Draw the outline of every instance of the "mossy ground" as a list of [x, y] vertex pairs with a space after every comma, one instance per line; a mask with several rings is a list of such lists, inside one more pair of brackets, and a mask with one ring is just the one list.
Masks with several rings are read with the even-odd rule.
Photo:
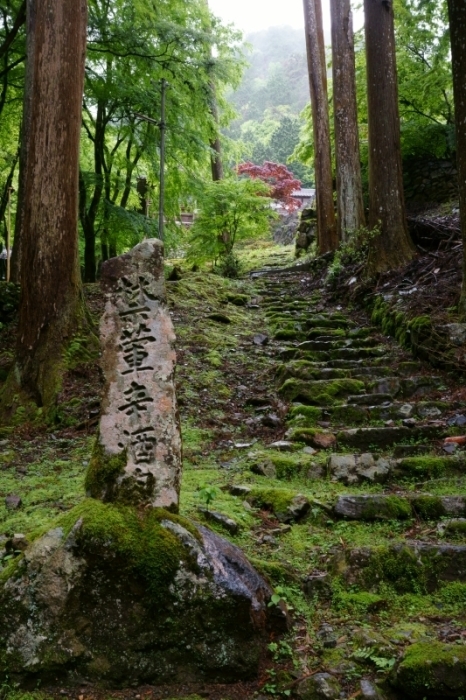
[[[308, 594], [304, 582], [311, 571], [325, 571], [337, 550], [376, 545], [381, 547], [419, 537], [442, 543], [426, 500], [424, 517], [371, 522], [342, 521], [332, 516], [331, 508], [341, 494], [381, 494], [386, 487], [376, 484], [347, 486], [326, 479], [326, 466], [331, 450], [306, 451], [306, 440], [296, 442], [291, 452], [279, 452], [270, 444], [284, 439], [288, 428], [322, 429], [322, 405], [344, 403], [346, 394], [361, 394], [366, 384], [341, 375], [325, 386], [312, 406], [294, 406], [288, 414], [288, 400], [278, 394], [277, 367], [284, 364], [279, 351], [291, 347], [279, 340], [260, 347], [254, 343], [254, 335], [262, 332], [272, 338], [274, 326], [268, 322], [271, 310], [279, 317], [284, 303], [301, 314], [310, 301], [318, 314], [314, 328], [326, 328], [325, 333], [340, 338], [347, 328], [342, 318], [327, 318], [321, 295], [276, 279], [276, 294], [264, 295], [264, 284], [252, 278], [228, 281], [209, 271], [193, 272], [183, 269], [181, 280], [167, 283], [170, 308], [178, 339], [177, 393], [180, 407], [184, 454], [180, 515], [203, 522], [198, 506], [205, 506], [206, 486], [214, 488], [211, 507], [235, 520], [241, 527], [234, 537], [214, 523], [208, 525], [240, 546], [294, 610], [295, 624], [290, 641], [291, 657], [267, 660], [267, 668], [292, 668], [294, 662], [299, 672], [341, 668], [349, 696], [356, 691], [360, 676], [389, 674], [389, 667], [354, 653], [360, 648], [353, 639], [357, 628], [376, 628], [384, 637], [401, 639], [400, 650], [421, 634], [435, 640], [438, 633], [436, 619], [440, 615], [448, 619], [449, 633], [460, 635], [465, 626], [465, 584], [452, 582], [431, 593], [411, 588], [400, 590], [387, 579], [373, 590], [354, 585], [348, 589], [337, 576], [330, 584], [330, 595]], [[71, 384], [63, 396], [63, 422], [45, 431], [30, 425], [0, 433], [0, 523], [2, 532], [30, 534], [55, 522], [58, 515], [66, 519], [72, 507], [85, 508], [84, 480], [95, 441], [97, 376], [85, 369], [81, 391]], [[466, 482], [460, 473], [447, 471], [444, 460], [431, 456], [405, 459], [400, 480], [402, 492], [411, 495], [419, 490], [417, 482], [427, 480], [429, 495], [466, 494]], [[242, 252], [246, 270], [292, 259], [292, 250], [276, 249], [267, 242], [262, 248], [255, 244]], [[282, 528], [273, 511], [289, 503], [295, 494], [304, 494], [312, 503], [307, 517], [290, 528]], [[325, 621], [337, 630], [337, 648], [324, 648], [316, 632]], [[261, 685], [256, 683], [239, 692], [224, 690], [210, 694], [214, 700], [230, 697], [252, 697]], [[3, 498], [12, 492], [22, 497], [23, 505], [17, 510], [6, 510]], [[276, 477], [262, 476], [252, 469], [256, 463], [272, 463]], [[251, 495], [233, 496], [226, 487], [249, 486]], [[16, 696], [10, 692], [9, 700], [48, 700], [48, 695]], [[97, 316], [100, 302], [95, 286], [88, 290]], [[278, 689], [273, 674], [264, 672], [260, 680]], [[232, 321], [227, 325], [207, 317], [220, 312]], [[397, 364], [411, 361], [391, 345]], [[455, 542], [466, 543], [466, 533], [458, 532]], [[356, 332], [368, 319], [357, 319]], [[312, 366], [303, 362], [298, 368], [304, 372]]]

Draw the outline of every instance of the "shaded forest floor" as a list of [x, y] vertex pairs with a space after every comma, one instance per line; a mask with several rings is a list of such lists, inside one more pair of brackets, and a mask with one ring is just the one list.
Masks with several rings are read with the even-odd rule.
[[[466, 527], [449, 524], [466, 516], [466, 485], [463, 446], [447, 439], [463, 436], [466, 388], [463, 375], [428, 364], [428, 347], [417, 360], [388, 333], [397, 336], [398, 327], [382, 327], [391, 310], [372, 321], [376, 295], [388, 296], [404, 323], [429, 314], [439, 328], [456, 322], [461, 253], [453, 240], [439, 249], [436, 244], [401, 273], [386, 276], [370, 289], [361, 276], [361, 260], [339, 261], [332, 266], [281, 274], [276, 268], [293, 263], [293, 248], [257, 242], [242, 251], [246, 274], [242, 280], [226, 280], [213, 273], [184, 271], [179, 281], [167, 283], [170, 309], [178, 340], [177, 391], [182, 423], [184, 455], [181, 514], [207, 524], [242, 548], [293, 612], [294, 624], [288, 638], [272, 640], [258, 680], [250, 684], [99, 691], [92, 687], [41, 689], [33, 697], [108, 698], [209, 697], [213, 699], [294, 694], [299, 680], [325, 671], [337, 680], [342, 699], [362, 696], [360, 680], [383, 684], [403, 661], [406, 649], [414, 645], [442, 643], [466, 653], [466, 573]], [[83, 360], [84, 339], [80, 339], [69, 359], [69, 374], [62, 393], [56, 427], [46, 429], [39, 423], [25, 423], [20, 411], [10, 425], [0, 427], [0, 551], [16, 532], [29, 536], [84, 499], [83, 479], [92, 449], [99, 414], [100, 374], [96, 363]], [[14, 314], [0, 332], [0, 372], [6, 372], [13, 358]], [[98, 285], [87, 286], [87, 301], [97, 322], [103, 306]], [[447, 578], [430, 561], [445, 543], [453, 547], [442, 559]], [[464, 362], [464, 345], [451, 345], [449, 359]], [[12, 700], [25, 695], [6, 684], [2, 694]], [[400, 699], [395, 681], [384, 685], [384, 692]], [[18, 507], [7, 507], [6, 496], [22, 499]], [[358, 563], [362, 550], [370, 553], [367, 567]], [[360, 465], [360, 455], [369, 455], [366, 472]], [[444, 499], [455, 496], [456, 512]], [[263, 275], [248, 274], [261, 267]], [[238, 526], [235, 533], [225, 517]]]

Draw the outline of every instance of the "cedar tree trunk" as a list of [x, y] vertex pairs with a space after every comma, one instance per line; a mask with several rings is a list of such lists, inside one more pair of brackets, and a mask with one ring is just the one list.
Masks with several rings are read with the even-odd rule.
[[39, 406], [52, 407], [59, 389], [63, 368], [63, 353], [82, 319], [81, 289], [78, 262], [78, 166], [85, 55], [87, 11], [86, 0], [27, 0], [27, 30], [28, 42], [26, 110], [23, 185], [21, 203], [21, 293], [15, 376], [21, 387]]
[[321, 0], [303, 0], [309, 78], [313, 125], [315, 161], [315, 176], [318, 232], [318, 247], [321, 254], [334, 250], [338, 247], [338, 239], [333, 198], [333, 185], [327, 86], [325, 52], [321, 4]]
[[333, 91], [337, 188], [338, 222], [338, 233], [342, 241], [347, 240], [348, 236], [364, 226], [365, 222], [361, 175], [356, 92], [355, 63], [353, 25], [350, 0], [331, 0], [332, 38]]
[[371, 229], [380, 228], [380, 234], [371, 240], [368, 263], [368, 273], [372, 275], [405, 266], [414, 256], [415, 250], [408, 233], [405, 213], [402, 174], [396, 64], [393, 8], [391, 0], [364, 0], [366, 49], [369, 135], [369, 225]]
[[457, 144], [457, 162], [459, 181], [459, 198], [462, 236], [463, 242], [463, 279], [459, 310], [462, 317], [466, 318], [466, 84], [465, 80], [466, 72], [466, 6], [463, 0], [448, 0], [452, 60], [453, 82]]

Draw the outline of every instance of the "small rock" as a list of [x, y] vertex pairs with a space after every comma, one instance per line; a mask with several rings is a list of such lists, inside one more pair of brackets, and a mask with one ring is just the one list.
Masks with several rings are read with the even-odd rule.
[[402, 419], [402, 424], [407, 427], [412, 428], [414, 428], [416, 425], [416, 420], [412, 418], [408, 418], [403, 420]]
[[417, 411], [418, 415], [423, 418], [429, 418], [431, 419], [436, 418], [442, 415], [442, 411], [438, 407], [434, 406], [418, 406]]
[[309, 446], [307, 446], [303, 448], [302, 452], [305, 454], [313, 456], [313, 455], [317, 454], [318, 451], [313, 448]]
[[398, 414], [401, 418], [406, 418], [404, 419], [410, 418], [414, 409], [414, 405], [410, 404], [403, 404], [399, 409]]
[[447, 332], [449, 339], [453, 344], [458, 346], [462, 345], [466, 343], [466, 324], [460, 323], [452, 323], [444, 326], [445, 331]]
[[453, 443], [447, 443], [442, 446], [443, 451], [448, 454], [455, 454], [458, 448], [458, 445]]
[[312, 573], [307, 576], [303, 583], [304, 594], [311, 598], [319, 597], [320, 598], [328, 599], [332, 596], [331, 581], [331, 575], [327, 572], [318, 571]]
[[452, 417], [447, 421], [447, 425], [451, 426], [464, 427], [466, 424], [466, 416], [462, 415], [456, 415]]
[[337, 645], [337, 641], [338, 637], [334, 632], [333, 626], [324, 623], [321, 627], [317, 633], [317, 636], [320, 640], [324, 648], [335, 648]]
[[269, 460], [263, 462], [257, 463], [251, 466], [251, 471], [256, 474], [267, 477], [268, 478], [275, 479], [277, 475], [276, 469], [273, 463]]
[[253, 511], [254, 510], [253, 508], [249, 502], [245, 500], [245, 501], [242, 502], [242, 506], [243, 506], [245, 510], [249, 511]]
[[299, 520], [305, 516], [310, 510], [310, 502], [304, 495], [298, 494], [292, 500], [285, 513], [276, 513], [278, 520], [286, 523]]
[[262, 424], [267, 427], [276, 428], [280, 426], [281, 424], [281, 420], [277, 415], [272, 413], [273, 414], [268, 414], [263, 416], [261, 420]]
[[259, 346], [263, 346], [267, 345], [269, 341], [269, 337], [267, 335], [263, 334], [255, 334], [253, 338], [253, 342], [254, 344]]
[[7, 509], [12, 510], [16, 510], [20, 508], [22, 504], [22, 500], [19, 496], [12, 494], [6, 496], [5, 501], [5, 505]]
[[281, 451], [291, 451], [295, 448], [293, 443], [289, 441], [281, 440], [270, 444], [268, 447], [272, 449], [275, 449]]
[[336, 436], [330, 433], [316, 433], [312, 439], [314, 446], [323, 449], [328, 449], [336, 445]]
[[[19, 534], [14, 534], [10, 541], [11, 543], [11, 548], [15, 551], [24, 551], [29, 546], [29, 542], [24, 534], [18, 533]], [[8, 548], [8, 541], [7, 543], [7, 550]]]
[[245, 497], [251, 492], [251, 488], [246, 486], [238, 485], [230, 485], [226, 488], [230, 494], [234, 496], [240, 496]]
[[382, 700], [382, 696], [378, 690], [372, 682], [366, 679], [362, 679], [360, 683], [361, 693], [361, 698], [364, 700]]
[[273, 545], [277, 544], [277, 542], [276, 538], [271, 535], [267, 534], [266, 534], [262, 536], [261, 541], [262, 544], [269, 544]]
[[253, 443], [235, 443], [234, 446], [234, 448], [241, 449], [251, 448]]
[[204, 515], [207, 520], [214, 522], [220, 525], [233, 535], [237, 534], [239, 529], [238, 524], [234, 520], [223, 514], [215, 511], [211, 511], [207, 509], [202, 508], [197, 509]]
[[336, 700], [340, 697], [341, 687], [336, 678], [328, 673], [319, 673], [304, 680], [298, 685], [297, 690], [298, 697], [302, 700]]
[[447, 444], [451, 444], [449, 443], [455, 444], [461, 446], [466, 444], [466, 436], [451, 436], [453, 437], [449, 437], [445, 438], [444, 443]]

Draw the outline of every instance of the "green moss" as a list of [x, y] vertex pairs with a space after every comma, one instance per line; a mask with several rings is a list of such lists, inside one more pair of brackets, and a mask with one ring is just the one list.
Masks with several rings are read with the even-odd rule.
[[446, 583], [439, 591], [439, 596], [442, 601], [449, 604], [460, 606], [460, 611], [463, 612], [466, 605], [466, 583], [457, 581]]
[[279, 390], [279, 394], [286, 399], [293, 401], [298, 400], [313, 405], [318, 405], [327, 406], [335, 403], [343, 397], [353, 394], [359, 394], [365, 392], [365, 383], [359, 380], [351, 379], [347, 379], [324, 380], [320, 381], [306, 382], [295, 379], [290, 379], [286, 380]]
[[275, 332], [273, 336], [275, 340], [297, 340], [302, 339], [303, 335], [302, 331], [296, 329], [290, 328], [284, 328], [286, 329], [281, 329]]
[[451, 692], [463, 690], [466, 677], [466, 646], [445, 644], [436, 641], [415, 643], [406, 649], [404, 657], [398, 667], [396, 685], [402, 688], [409, 696], [420, 697], [442, 696], [446, 692], [448, 697], [454, 697]]
[[95, 498], [100, 498], [110, 490], [111, 490], [117, 478], [123, 471], [127, 463], [127, 454], [125, 449], [117, 455], [107, 455], [97, 435], [92, 455], [85, 479], [85, 487], [87, 494]]
[[425, 520], [435, 520], [445, 515], [445, 510], [441, 498], [433, 496], [424, 495], [416, 497], [412, 502], [415, 513]]
[[333, 607], [339, 611], [347, 611], [355, 614], [368, 612], [376, 608], [384, 602], [382, 596], [369, 592], [347, 593], [343, 591], [339, 591], [334, 594], [333, 601]]
[[254, 487], [248, 497], [253, 503], [260, 507], [270, 509], [276, 514], [285, 513], [290, 504], [297, 494], [293, 491], [286, 489], [278, 489], [270, 488]]
[[422, 477], [433, 478], [441, 476], [456, 462], [447, 457], [427, 456], [420, 456], [418, 457], [410, 457], [401, 459], [398, 463], [397, 468], [401, 470], [407, 477], [413, 477], [417, 478]]
[[199, 540], [200, 535], [194, 526], [184, 518], [174, 515], [163, 509], [152, 509], [137, 510], [133, 507], [108, 504], [92, 499], [88, 499], [56, 520], [56, 526], [63, 528], [66, 537], [77, 522], [81, 525], [76, 531], [75, 538], [81, 551], [104, 557], [117, 558], [122, 576], [126, 575], [130, 577], [137, 575], [144, 580], [151, 597], [155, 601], [163, 598], [179, 567], [180, 561], [189, 559], [189, 554], [176, 536], [160, 524], [162, 520], [169, 520], [179, 524]]
[[322, 419], [322, 409], [318, 407], [310, 406], [298, 405], [300, 406], [292, 406], [288, 414], [288, 418], [294, 421], [302, 418], [305, 423], [309, 425], [315, 425], [318, 421]]
[[395, 590], [400, 593], [416, 592], [424, 592], [426, 588], [427, 576], [426, 567], [419, 563], [414, 550], [401, 546], [396, 549], [384, 547], [375, 548], [370, 559], [369, 566], [363, 570], [363, 577], [366, 585], [370, 587], [386, 582], [392, 585]]
[[429, 316], [424, 315], [424, 316], [415, 317], [409, 321], [408, 325], [409, 331], [418, 331], [432, 328], [432, 322]]
[[388, 496], [377, 502], [372, 503], [369, 499], [366, 504], [362, 516], [364, 520], [374, 520], [378, 519], [397, 520], [404, 520], [408, 519], [412, 516], [411, 505], [408, 500], [395, 496]]
[[236, 306], [245, 306], [249, 300], [249, 296], [245, 294], [235, 293], [228, 293], [225, 297], [226, 301]]
[[296, 442], [301, 442], [309, 445], [313, 444], [315, 436], [322, 433], [322, 429], [314, 428], [297, 428], [287, 433], [289, 441]]

